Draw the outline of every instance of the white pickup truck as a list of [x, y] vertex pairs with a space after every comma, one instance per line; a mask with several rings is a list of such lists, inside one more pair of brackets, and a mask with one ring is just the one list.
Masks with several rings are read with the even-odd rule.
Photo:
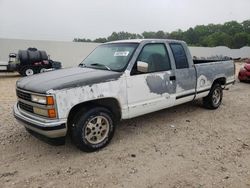
[[219, 107], [221, 103], [224, 89], [235, 82], [235, 69], [233, 61], [219, 61], [193, 60], [191, 55], [185, 42], [173, 40], [149, 39], [144, 39], [140, 40], [133, 40], [117, 41], [103, 44], [98, 47], [77, 67], [64, 69], [40, 74], [18, 80], [16, 84], [16, 89], [18, 100], [14, 108], [14, 114], [17, 120], [23, 123], [28, 130], [50, 138], [64, 138], [69, 132], [77, 147], [84, 151], [94, 151], [107, 145], [113, 137], [116, 125], [120, 120], [132, 118], [138, 116], [198, 99], [203, 98], [204, 106], [210, 109], [215, 109]]

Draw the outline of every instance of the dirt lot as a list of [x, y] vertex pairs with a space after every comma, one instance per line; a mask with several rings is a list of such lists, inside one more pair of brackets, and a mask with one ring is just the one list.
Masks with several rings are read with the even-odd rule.
[[68, 139], [64, 146], [52, 146], [32, 136], [25, 131], [24, 127], [18, 124], [12, 116], [12, 107], [16, 101], [15, 92], [15, 81], [19, 78], [16, 74], [0, 75], [0, 187], [127, 187], [171, 187], [175, 188], [182, 187], [193, 187], [197, 188], [210, 187], [241, 187], [239, 188], [250, 187], [250, 116], [249, 112], [250, 106], [250, 84], [246, 84], [237, 82], [229, 91], [225, 91], [222, 107], [214, 111], [203, 109], [200, 100], [123, 122], [118, 127], [113, 140], [109, 146], [98, 152], [92, 153], [84, 153], [75, 148]]

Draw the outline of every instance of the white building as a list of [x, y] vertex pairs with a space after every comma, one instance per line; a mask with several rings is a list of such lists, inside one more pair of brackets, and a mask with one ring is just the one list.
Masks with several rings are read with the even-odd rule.
[[[45, 50], [50, 56], [52, 60], [58, 61], [62, 62], [63, 67], [67, 67], [74, 66], [78, 65], [91, 51], [99, 45], [98, 43], [93, 43], [71, 42], [45, 41], [31, 40], [9, 39], [0, 39], [0, 61], [8, 62], [8, 55], [12, 52], [17, 53], [19, 49], [24, 50], [30, 47], [34, 47], [40, 50]], [[250, 47], [244, 47], [240, 49], [231, 49], [221, 46], [223, 47], [216, 47], [212, 48], [204, 47], [190, 47], [191, 52], [192, 56], [201, 57], [209, 57], [219, 55], [226, 56], [234, 58], [246, 58], [246, 57], [250, 58]]]

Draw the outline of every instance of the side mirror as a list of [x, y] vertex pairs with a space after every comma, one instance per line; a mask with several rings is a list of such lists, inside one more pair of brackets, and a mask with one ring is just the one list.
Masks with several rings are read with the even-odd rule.
[[145, 73], [149, 72], [148, 71], [148, 63], [146, 63], [142, 61], [137, 61], [137, 71]]

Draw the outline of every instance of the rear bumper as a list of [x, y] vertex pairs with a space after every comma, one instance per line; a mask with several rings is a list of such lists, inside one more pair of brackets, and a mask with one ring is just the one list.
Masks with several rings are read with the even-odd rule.
[[14, 106], [13, 111], [14, 115], [18, 122], [19, 122], [25, 126], [26, 128], [31, 130], [46, 137], [51, 138], [55, 138], [62, 137], [66, 136], [67, 131], [66, 124], [66, 120], [49, 120], [33, 118], [31, 117], [33, 116], [24, 112], [21, 112], [19, 108], [18, 107], [17, 102]]
[[231, 81], [230, 81], [225, 84], [223, 89], [228, 89], [233, 85], [235, 84], [235, 80]]

